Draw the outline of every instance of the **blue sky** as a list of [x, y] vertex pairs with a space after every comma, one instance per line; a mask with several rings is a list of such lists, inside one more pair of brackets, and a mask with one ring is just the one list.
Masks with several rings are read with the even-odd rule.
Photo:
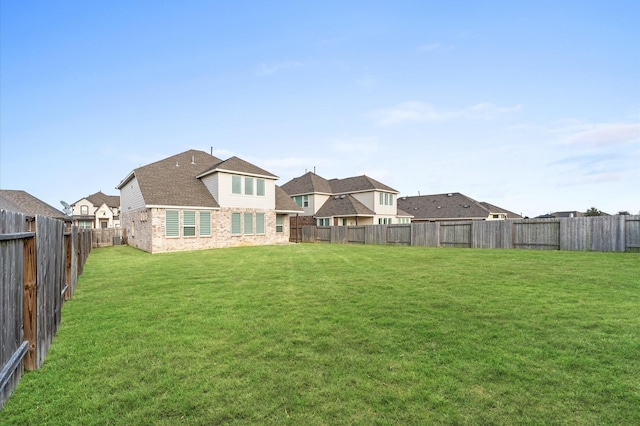
[[60, 199], [71, 203], [100, 190], [115, 196], [118, 183], [134, 168], [192, 148], [210, 152], [223, 159], [235, 155], [279, 175], [279, 185], [312, 170], [329, 179], [366, 174], [408, 195], [456, 192], [532, 217], [553, 211], [599, 209], [612, 214], [622, 210], [640, 213], [640, 1], [263, 1], [1, 1], [0, 9], [0, 188], [25, 190], [60, 209]]

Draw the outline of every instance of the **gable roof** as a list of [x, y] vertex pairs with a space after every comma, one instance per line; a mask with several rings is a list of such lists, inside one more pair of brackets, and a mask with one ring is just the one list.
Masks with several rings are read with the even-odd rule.
[[[108, 207], [120, 207], [120, 196], [113, 196], [104, 194], [102, 191], [96, 193], [88, 196], [84, 198], [91, 202], [95, 206], [100, 206], [105, 203]], [[74, 203], [74, 205], [81, 201], [80, 199]]]
[[219, 171], [240, 173], [241, 174], [246, 174], [264, 177], [272, 179], [278, 179], [277, 176], [265, 170], [235, 156], [220, 162], [210, 169], [205, 171], [197, 176], [199, 178]]
[[325, 194], [332, 194], [332, 189], [330, 183], [324, 178], [312, 172], [309, 172], [301, 176], [293, 179], [283, 185], [282, 188], [286, 193], [292, 196], [316, 193]]
[[364, 175], [340, 179], [331, 179], [329, 181], [333, 194], [338, 194], [379, 190], [390, 192], [398, 193], [398, 191], [386, 185], [379, 182], [372, 178]]
[[351, 216], [373, 216], [376, 214], [350, 194], [330, 197], [322, 206], [315, 215], [317, 217], [328, 217]]
[[397, 201], [399, 208], [413, 215], [415, 219], [459, 219], [463, 220], [468, 219], [485, 219], [492, 213], [507, 213], [507, 218], [521, 218], [521, 216], [487, 203], [481, 203], [460, 193], [448, 193], [441, 194], [418, 196], [399, 197]]
[[283, 213], [302, 213], [305, 211], [296, 204], [286, 192], [280, 187], [276, 185], [275, 188], [275, 199], [276, 206], [275, 211]]
[[23, 190], [0, 190], [0, 208], [24, 214], [35, 217], [37, 215], [45, 216], [63, 220], [71, 220], [64, 213]]
[[221, 160], [203, 151], [195, 150], [189, 150], [184, 152], [150, 164], [136, 169], [118, 185], [117, 189], [124, 187], [131, 179], [136, 178], [140, 187], [144, 201], [147, 206], [185, 206], [218, 208], [219, 205], [198, 176], [220, 164]]

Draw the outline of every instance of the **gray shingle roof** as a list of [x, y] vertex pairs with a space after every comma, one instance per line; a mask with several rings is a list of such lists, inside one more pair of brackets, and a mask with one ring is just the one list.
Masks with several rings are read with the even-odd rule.
[[399, 192], [386, 185], [379, 182], [372, 178], [364, 175], [340, 179], [333, 179], [329, 180], [333, 194], [338, 194], [358, 192], [363, 191], [380, 190], [397, 193]]
[[318, 217], [354, 216], [373, 216], [376, 214], [350, 194], [342, 196], [333, 196], [328, 199], [317, 212], [315, 216]]
[[70, 218], [61, 211], [44, 202], [25, 191], [19, 190], [0, 190], [0, 208], [3, 209], [25, 214], [32, 216], [40, 215], [65, 220], [70, 220]]
[[280, 212], [293, 213], [299, 212], [303, 214], [304, 210], [298, 206], [284, 190], [280, 187], [276, 185], [275, 187], [276, 205], [276, 211]]
[[315, 193], [328, 194], [332, 194], [332, 188], [328, 181], [322, 177], [311, 172], [309, 172], [301, 176], [293, 179], [283, 185], [282, 188], [285, 192], [291, 196], [311, 194]]
[[[203, 151], [190, 150], [136, 169], [132, 172], [138, 182], [146, 205], [210, 207], [217, 208], [218, 204], [201, 180], [195, 177], [213, 168], [223, 161]], [[123, 187], [127, 182], [128, 177], [117, 188]]]
[[446, 194], [441, 194], [406, 197], [399, 197], [397, 201], [398, 208], [414, 216], [414, 219], [432, 220], [453, 219], [486, 219], [490, 213], [508, 213], [508, 218], [520, 218], [520, 216], [487, 203], [481, 203], [460, 193], [448, 193]]
[[235, 156], [220, 162], [210, 169], [200, 174], [203, 176], [218, 171], [225, 171], [262, 176], [270, 178], [277, 179], [277, 176], [265, 170]]
[[[106, 195], [100, 191], [96, 193], [86, 197], [85, 198], [89, 201], [95, 206], [100, 206], [105, 203], [108, 207], [120, 207], [120, 196]], [[76, 204], [81, 200], [77, 200], [75, 204]]]

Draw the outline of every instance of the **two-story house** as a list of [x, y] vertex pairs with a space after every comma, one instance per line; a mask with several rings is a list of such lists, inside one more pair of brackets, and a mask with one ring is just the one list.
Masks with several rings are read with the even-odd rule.
[[267, 171], [237, 157], [222, 160], [202, 151], [190, 150], [133, 170], [117, 187], [121, 195], [121, 226], [126, 229], [127, 244], [152, 253], [204, 249], [248, 245], [265, 245], [289, 242], [289, 215], [303, 212], [275, 183], [278, 177]]
[[411, 216], [398, 208], [397, 201], [398, 191], [365, 175], [340, 179], [327, 180], [310, 171], [302, 176], [292, 179], [281, 187], [304, 210], [303, 217], [299, 219], [302, 224], [314, 224], [318, 226], [338, 226], [409, 223]]
[[120, 226], [120, 197], [116, 195], [107, 195], [100, 191], [81, 199], [71, 204], [72, 212], [73, 225], [83, 228], [93, 229], [94, 228], [116, 228]]

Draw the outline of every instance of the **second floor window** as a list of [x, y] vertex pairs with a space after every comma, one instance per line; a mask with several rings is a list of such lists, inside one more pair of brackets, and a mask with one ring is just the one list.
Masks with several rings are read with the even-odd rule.
[[88, 206], [84, 205], [82, 205], [81, 208], [81, 215], [88, 215]]
[[308, 195], [304, 195], [302, 196], [298, 196], [294, 197], [294, 201], [301, 207], [309, 207], [309, 204]]

